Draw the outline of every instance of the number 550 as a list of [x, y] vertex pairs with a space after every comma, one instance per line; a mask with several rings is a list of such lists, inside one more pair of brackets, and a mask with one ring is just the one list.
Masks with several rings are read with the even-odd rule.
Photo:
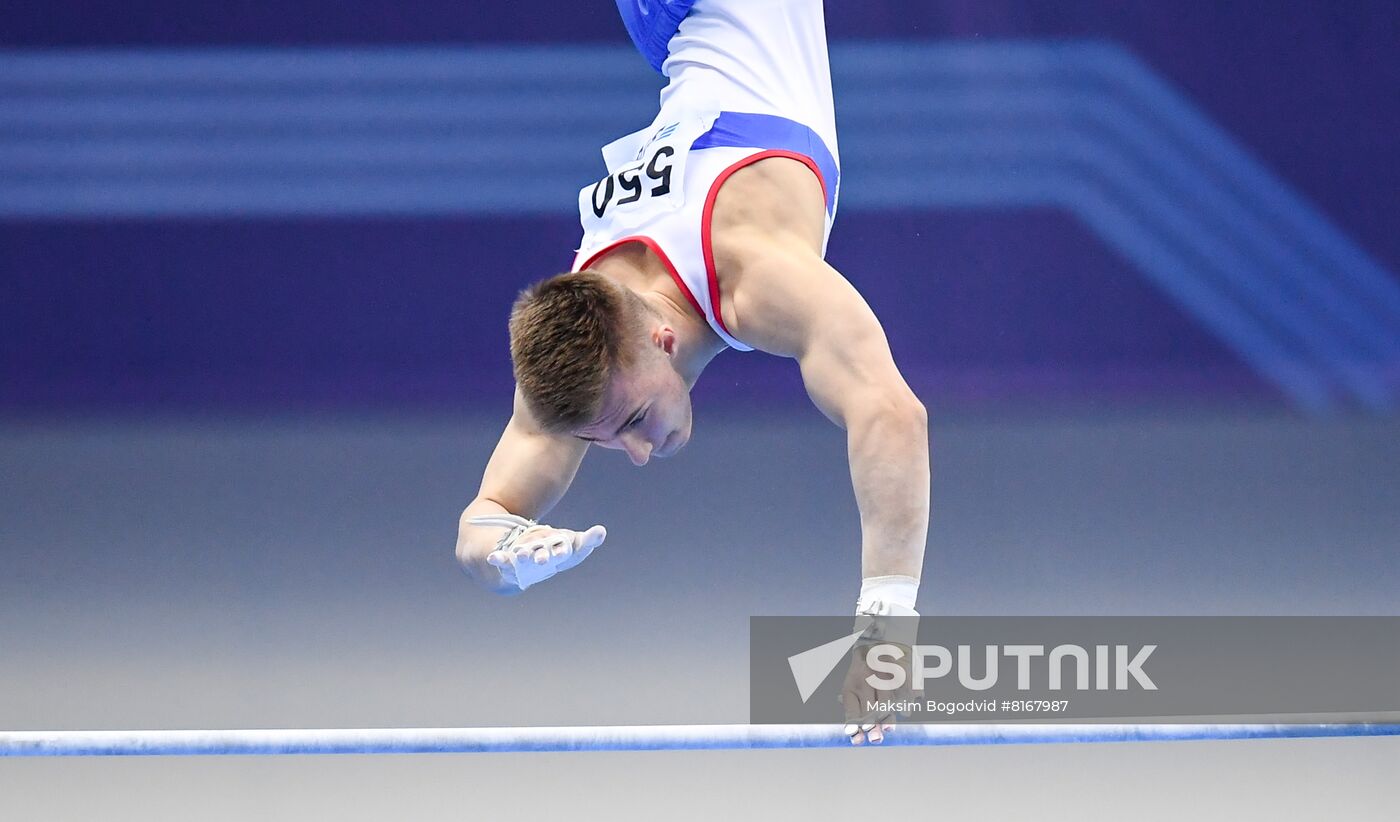
[[[622, 170], [599, 181], [592, 190], [592, 208], [596, 217], [602, 218], [610, 205], [624, 205], [636, 202], [642, 198], [645, 187], [641, 177], [643, 169], [638, 166]], [[671, 192], [672, 159], [676, 150], [670, 145], [661, 145], [653, 154], [645, 166], [645, 176], [655, 183], [646, 194], [650, 196], [663, 196]], [[619, 187], [626, 193], [614, 203], [613, 198]]]

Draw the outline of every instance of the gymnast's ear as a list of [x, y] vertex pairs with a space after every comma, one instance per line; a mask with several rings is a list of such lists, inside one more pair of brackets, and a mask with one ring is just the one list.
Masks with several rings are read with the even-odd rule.
[[673, 328], [663, 322], [652, 329], [651, 338], [653, 344], [669, 357], [673, 357], [676, 352], [676, 334]]

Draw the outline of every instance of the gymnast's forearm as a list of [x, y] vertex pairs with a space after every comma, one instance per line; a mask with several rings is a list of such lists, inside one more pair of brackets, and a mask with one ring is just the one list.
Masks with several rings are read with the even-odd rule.
[[862, 532], [862, 576], [866, 579], [896, 575], [920, 578], [929, 523], [930, 469], [927, 414], [921, 403], [911, 396], [895, 399], [866, 401], [846, 418], [851, 475], [860, 513]]
[[488, 589], [498, 593], [519, 593], [520, 588], [511, 584], [487, 559], [510, 528], [496, 525], [472, 524], [472, 518], [508, 515], [539, 519], [556, 505], [569, 488], [587, 449], [587, 443], [573, 438], [546, 434], [531, 424], [518, 394], [515, 411], [485, 468], [478, 493], [460, 516], [456, 553], [457, 559], [468, 576]]

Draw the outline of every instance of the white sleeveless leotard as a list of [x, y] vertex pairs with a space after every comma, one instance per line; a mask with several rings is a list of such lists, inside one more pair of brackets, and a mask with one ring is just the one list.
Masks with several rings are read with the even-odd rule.
[[729, 333], [720, 314], [720, 296], [709, 235], [714, 200], [725, 179], [739, 168], [766, 157], [781, 156], [803, 161], [821, 180], [826, 201], [825, 243], [834, 220], [839, 184], [839, 165], [822, 4], [819, 0], [698, 0], [673, 37], [662, 70], [670, 81], [661, 93], [660, 111], [651, 125], [603, 147], [608, 176], [580, 191], [579, 204], [584, 235], [572, 269], [583, 270], [611, 249], [628, 242], [643, 242], [659, 257], [689, 303], [723, 341], [737, 350], [752, 350]]

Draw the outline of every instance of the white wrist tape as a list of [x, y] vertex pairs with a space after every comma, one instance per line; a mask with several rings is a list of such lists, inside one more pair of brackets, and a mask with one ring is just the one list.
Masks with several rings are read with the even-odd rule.
[[475, 526], [494, 527], [504, 527], [510, 529], [497, 543], [496, 550], [504, 550], [511, 546], [520, 535], [530, 528], [539, 525], [536, 521], [516, 515], [507, 513], [508, 514], [473, 516], [468, 523]]
[[863, 641], [876, 642], [889, 642], [911, 646], [916, 642], [919, 615], [914, 608], [919, 582], [913, 576], [890, 575], [865, 578], [863, 582], [860, 596], [857, 602], [855, 628], [864, 632]]
[[[866, 614], [917, 615], [915, 608], [919, 583], [915, 577], [904, 575], [887, 575], [866, 578], [863, 580], [856, 610], [856, 614]], [[892, 610], [878, 611], [878, 603], [894, 606]], [[911, 612], [906, 614], [901, 611]]]

